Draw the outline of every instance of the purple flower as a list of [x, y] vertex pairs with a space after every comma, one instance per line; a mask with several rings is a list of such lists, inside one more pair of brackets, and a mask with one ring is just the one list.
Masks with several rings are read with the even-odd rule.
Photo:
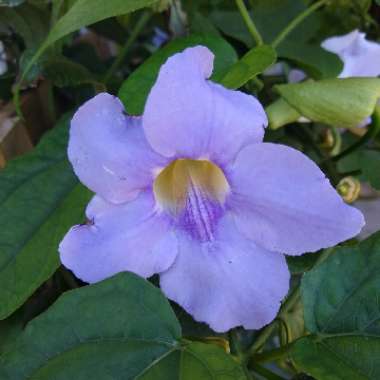
[[377, 77], [380, 73], [380, 44], [366, 39], [366, 35], [358, 30], [355, 30], [343, 36], [336, 36], [329, 38], [322, 42], [321, 46], [325, 49], [338, 55], [343, 62], [344, 66], [343, 70], [339, 76], [340, 78], [355, 77]]
[[60, 244], [61, 262], [84, 281], [94, 283], [126, 269], [147, 278], [158, 272], [163, 293], [187, 310], [196, 320], [206, 322], [216, 331], [225, 331], [240, 324], [249, 329], [257, 329], [273, 320], [289, 287], [289, 274], [284, 254], [296, 255], [332, 246], [357, 234], [364, 223], [362, 213], [345, 204], [316, 165], [300, 152], [286, 146], [262, 142], [267, 117], [260, 103], [252, 96], [225, 88], [208, 80], [213, 68], [213, 55], [206, 47], [197, 46], [174, 55], [162, 66], [158, 78], [149, 95], [143, 117], [126, 117], [119, 99], [105, 93], [96, 96], [81, 107], [72, 119], [68, 154], [75, 171], [83, 183], [96, 193], [85, 211], [91, 223], [73, 227]]

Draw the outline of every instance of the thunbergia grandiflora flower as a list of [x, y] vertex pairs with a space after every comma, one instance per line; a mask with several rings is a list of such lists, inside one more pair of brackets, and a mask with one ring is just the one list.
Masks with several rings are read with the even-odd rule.
[[206, 322], [216, 331], [225, 331], [240, 324], [249, 329], [258, 329], [275, 318], [282, 300], [288, 291], [290, 277], [284, 254], [298, 255], [334, 245], [357, 234], [364, 223], [362, 214], [354, 208], [345, 204], [318, 167], [302, 153], [287, 146], [262, 142], [267, 119], [263, 108], [256, 98], [238, 91], [229, 90], [209, 80], [213, 67], [213, 55], [206, 47], [197, 46], [174, 55], [162, 66], [158, 78], [149, 95], [142, 117], [128, 117], [118, 99], [106, 93], [99, 94], [81, 107], [74, 116], [71, 125], [68, 153], [77, 177], [96, 194], [86, 209], [89, 224], [72, 227], [60, 245], [61, 262], [84, 281], [94, 283], [122, 271], [132, 271], [146, 278], [159, 273], [161, 290], [172, 300], [176, 301], [197, 320]]

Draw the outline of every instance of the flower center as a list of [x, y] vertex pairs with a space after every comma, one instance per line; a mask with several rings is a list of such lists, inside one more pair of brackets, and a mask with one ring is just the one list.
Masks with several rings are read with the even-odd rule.
[[202, 241], [208, 241], [213, 240], [215, 227], [218, 220], [223, 213], [225, 200], [229, 192], [229, 185], [221, 169], [209, 161], [203, 160], [179, 159], [174, 161], [164, 169], [160, 173], [155, 180], [153, 189], [156, 200], [161, 207], [173, 216], [178, 226], [190, 233], [192, 237]]

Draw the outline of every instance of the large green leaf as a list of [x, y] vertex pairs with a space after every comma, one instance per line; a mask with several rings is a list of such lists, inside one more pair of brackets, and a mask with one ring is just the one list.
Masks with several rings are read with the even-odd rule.
[[220, 83], [226, 87], [234, 89], [241, 87], [247, 82], [262, 72], [276, 62], [276, 52], [271, 46], [263, 45], [252, 49], [247, 53], [237, 62], [232, 66], [222, 79]]
[[380, 378], [380, 305], [380, 233], [376, 233], [371, 237], [355, 246], [338, 247], [327, 260], [309, 272], [304, 275], [301, 288], [303, 301], [306, 327], [313, 334], [299, 340], [292, 348], [291, 354], [297, 368], [321, 380], [352, 380], [371, 379], [376, 380]]
[[79, 184], [66, 157], [66, 152], [68, 128], [68, 116], [43, 138], [36, 149], [31, 153], [10, 162], [4, 170], [0, 172], [0, 319], [5, 318], [13, 312], [45, 281], [51, 276], [59, 265], [57, 248], [60, 241], [71, 225], [83, 222], [83, 209], [90, 197], [90, 192]]
[[188, 47], [198, 45], [203, 45], [208, 47], [215, 55], [214, 71], [212, 78], [217, 81], [221, 79], [226, 73], [229, 68], [238, 60], [235, 52], [231, 46], [222, 38], [215, 36], [192, 35], [192, 36], [174, 40], [158, 51], [148, 59], [136, 70], [130, 75], [120, 88], [119, 97], [123, 102], [126, 109], [129, 114], [140, 115], [143, 111], [146, 99], [157, 77], [161, 65], [172, 55], [183, 50]]
[[153, 361], [173, 350], [177, 347], [181, 332], [175, 315], [170, 308], [168, 302], [158, 289], [136, 275], [123, 273], [101, 283], [65, 293], [48, 311], [30, 323], [22, 336], [9, 351], [0, 358], [0, 379], [23, 379], [27, 378], [38, 379], [88, 379], [91, 372], [101, 379], [132, 378], [138, 374]]
[[166, 299], [161, 292], [147, 281], [131, 273], [121, 273], [103, 282], [66, 293], [46, 312], [31, 322], [21, 337], [0, 358], [0, 376], [2, 380], [19, 380], [27, 378], [33, 380], [64, 380], [68, 379], [85, 380], [92, 378], [108, 380], [144, 379], [165, 380], [169, 379], [200, 380], [244, 380], [244, 375], [241, 367], [220, 348], [201, 343], [181, 342], [181, 328]]
[[275, 87], [288, 104], [302, 115], [313, 121], [319, 122], [340, 127], [355, 127], [362, 123], [365, 119], [373, 113], [378, 99], [380, 96], [380, 79], [376, 78], [347, 78], [343, 79], [327, 79], [319, 81], [309, 81], [302, 83], [278, 85]]

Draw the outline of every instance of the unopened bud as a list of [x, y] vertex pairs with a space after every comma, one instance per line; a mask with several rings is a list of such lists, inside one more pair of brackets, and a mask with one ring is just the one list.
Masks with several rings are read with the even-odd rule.
[[361, 187], [360, 182], [359, 180], [353, 177], [349, 176], [344, 178], [338, 183], [337, 188], [338, 193], [339, 193], [344, 200], [344, 201], [348, 203], [352, 203], [356, 201], [359, 195]]

